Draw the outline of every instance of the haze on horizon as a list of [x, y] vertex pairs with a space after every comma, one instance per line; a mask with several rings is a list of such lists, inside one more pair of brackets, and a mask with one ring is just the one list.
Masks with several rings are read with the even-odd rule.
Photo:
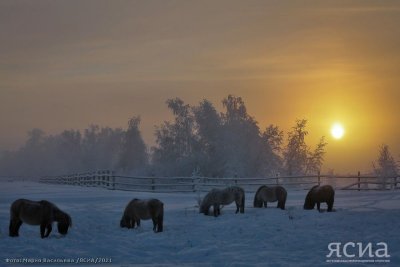
[[[240, 96], [244, 99], [249, 112], [260, 124], [261, 129], [273, 123], [287, 132], [297, 119], [306, 118], [309, 122], [307, 143], [316, 143], [323, 134], [328, 140], [324, 168], [342, 172], [369, 171], [382, 143], [387, 143], [397, 160], [400, 155], [400, 127], [398, 115], [400, 111], [400, 49], [400, 3], [396, 1], [316, 1], [294, 2], [268, 1], [99, 1], [33, 1], [8, 0], [0, 2], [0, 150], [15, 149], [25, 141], [27, 132], [34, 128], [41, 128], [48, 134], [60, 132], [65, 129], [82, 129], [91, 124], [126, 128], [127, 120], [134, 115], [140, 115], [142, 133], [148, 145], [154, 142], [154, 126], [170, 118], [165, 101], [170, 98], [179, 97], [190, 104], [196, 104], [206, 97], [222, 110], [221, 100], [229, 94]], [[329, 133], [331, 125], [341, 121], [347, 132], [342, 140], [334, 140]]]

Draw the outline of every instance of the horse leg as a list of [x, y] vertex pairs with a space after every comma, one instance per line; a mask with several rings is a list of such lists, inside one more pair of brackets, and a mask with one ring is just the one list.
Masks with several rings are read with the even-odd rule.
[[241, 203], [240, 208], [240, 213], [244, 213], [245, 203], [245, 197], [244, 194], [241, 200], [241, 202], [240, 205]]
[[320, 213], [321, 212], [320, 207], [320, 202], [317, 202], [317, 209]]
[[285, 201], [281, 202], [280, 208], [283, 210], [285, 210]]
[[331, 199], [328, 203], [327, 201], [328, 207], [327, 211], [330, 212], [332, 212], [333, 205], [333, 201]]
[[17, 219], [12, 219], [10, 220], [9, 231], [9, 236], [12, 237], [18, 237], [19, 235], [19, 229], [23, 222], [21, 220]]
[[237, 208], [235, 213], [236, 215], [239, 211], [240, 205], [236, 200], [235, 204], [236, 202], [236, 206]]
[[153, 217], [152, 219], [153, 223], [153, 231], [157, 233], [158, 232], [162, 232], [163, 230], [163, 214], [158, 215], [157, 217]]
[[216, 217], [220, 214], [219, 205], [215, 204], [214, 203], [213, 208], [214, 217]]
[[52, 224], [48, 224], [46, 228], [47, 230], [47, 231], [44, 237], [48, 237], [50, 234], [52, 230]]
[[42, 223], [40, 226], [40, 230], [41, 238], [45, 238], [45, 232], [47, 225], [48, 224]]
[[157, 232], [157, 228], [156, 230], [157, 226], [157, 221], [156, 217], [152, 217], [153, 227], [153, 231], [156, 232]]
[[158, 223], [157, 232], [163, 232], [163, 214], [160, 214], [157, 219]]

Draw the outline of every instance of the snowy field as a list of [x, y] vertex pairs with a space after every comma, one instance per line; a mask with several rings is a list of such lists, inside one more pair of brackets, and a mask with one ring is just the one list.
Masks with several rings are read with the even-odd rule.
[[[400, 191], [377, 192], [337, 191], [334, 207], [337, 211], [332, 213], [302, 210], [302, 205], [307, 191], [288, 191], [287, 210], [283, 211], [275, 208], [261, 209], [252, 208], [253, 192], [246, 192], [246, 209], [244, 214], [234, 214], [235, 204], [224, 207], [221, 216], [217, 218], [197, 213], [197, 193], [141, 193], [122, 191], [113, 191], [97, 188], [51, 185], [28, 182], [6, 182], [1, 185], [0, 192], [0, 266], [19, 266], [28, 264], [7, 263], [7, 260], [54, 260], [89, 261], [93, 259], [111, 260], [111, 264], [104, 264], [96, 266], [341, 266], [400, 266]], [[8, 238], [9, 210], [10, 205], [16, 198], [26, 198], [34, 200], [46, 199], [55, 203], [60, 208], [72, 216], [73, 226], [67, 236], [62, 237], [57, 233], [56, 226], [48, 239], [40, 239], [39, 226], [30, 226], [23, 224], [18, 238]], [[329, 242], [340, 242], [387, 243], [390, 263], [326, 263]], [[153, 233], [151, 221], [142, 221], [141, 228], [132, 230], [119, 228], [119, 222], [124, 208], [128, 201], [134, 198], [158, 198], [165, 203], [164, 233]], [[37, 264], [33, 266], [73, 266], [78, 264]], [[87, 264], [84, 266], [95, 266], [95, 264]]]

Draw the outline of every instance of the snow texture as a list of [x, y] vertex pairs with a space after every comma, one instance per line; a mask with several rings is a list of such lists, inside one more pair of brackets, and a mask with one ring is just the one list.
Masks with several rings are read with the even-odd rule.
[[[88, 264], [84, 266], [325, 266], [332, 266], [336, 264], [326, 263], [329, 242], [370, 242], [374, 243], [387, 242], [391, 262], [382, 266], [399, 266], [400, 262], [400, 195], [400, 191], [372, 192], [336, 191], [335, 212], [304, 211], [302, 208], [307, 190], [289, 191], [285, 211], [276, 208], [276, 202], [266, 209], [252, 209], [253, 192], [246, 192], [246, 208], [244, 214], [235, 214], [235, 204], [224, 207], [221, 216], [216, 218], [197, 213], [197, 193], [142, 193], [123, 191], [112, 191], [98, 188], [94, 188], [41, 184], [30, 182], [8, 182], [1, 185], [0, 194], [0, 266], [26, 266], [26, 264], [7, 263], [6, 259], [72, 259], [76, 261], [80, 258], [87, 260], [99, 258], [112, 260], [111, 264]], [[47, 199], [72, 216], [73, 226], [66, 237], [62, 237], [57, 233], [56, 226], [48, 239], [41, 239], [38, 226], [22, 225], [19, 238], [8, 237], [9, 211], [11, 203], [18, 198], [37, 200]], [[164, 233], [153, 233], [151, 220], [142, 222], [141, 227], [133, 230], [118, 227], [125, 205], [133, 198], [158, 198], [165, 203]], [[37, 264], [33, 266], [73, 266], [78, 264]], [[363, 264], [341, 263], [337, 266], [363, 266]], [[380, 266], [378, 263], [367, 266]], [[321, 205], [326, 210], [326, 204]]]

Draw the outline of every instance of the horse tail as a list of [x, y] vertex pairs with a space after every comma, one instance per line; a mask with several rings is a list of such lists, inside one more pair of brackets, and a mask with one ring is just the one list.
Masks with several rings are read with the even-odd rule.
[[328, 207], [328, 211], [332, 211], [333, 206], [334, 202], [335, 191], [334, 191], [333, 187], [329, 185], [329, 189], [330, 193], [329, 196], [329, 200], [327, 201]]
[[278, 186], [276, 190], [280, 192], [277, 192], [278, 198], [278, 205], [280, 206], [277, 206], [283, 210], [285, 209], [285, 205], [287, 197], [287, 192], [285, 188], [281, 186]]
[[241, 206], [240, 213], [244, 213], [245, 201], [245, 193], [243, 189], [240, 191], [242, 191], [242, 195]]
[[157, 232], [162, 232], [163, 230], [163, 221], [164, 209], [164, 205], [165, 204], [161, 203], [160, 211], [158, 216], [157, 219], [157, 224], [158, 224], [157, 228]]
[[264, 185], [260, 187], [259, 187], [257, 191], [256, 192], [254, 199], [253, 206], [256, 207], [262, 207], [262, 201], [258, 199], [258, 196], [261, 190], [267, 186]]

